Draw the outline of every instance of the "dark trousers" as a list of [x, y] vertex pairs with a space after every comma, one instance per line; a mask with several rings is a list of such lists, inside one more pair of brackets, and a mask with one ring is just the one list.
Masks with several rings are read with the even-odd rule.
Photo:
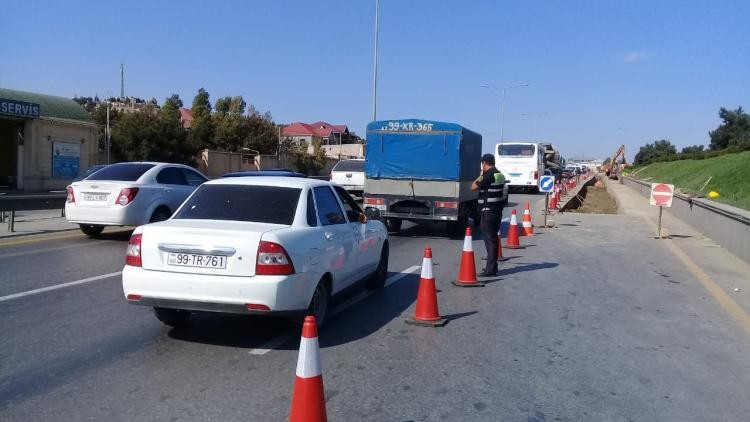
[[500, 222], [502, 213], [493, 211], [481, 211], [480, 227], [483, 234], [487, 256], [487, 261], [485, 269], [486, 272], [498, 272], [498, 267], [497, 261], [498, 253], [498, 241], [497, 234], [500, 227]]

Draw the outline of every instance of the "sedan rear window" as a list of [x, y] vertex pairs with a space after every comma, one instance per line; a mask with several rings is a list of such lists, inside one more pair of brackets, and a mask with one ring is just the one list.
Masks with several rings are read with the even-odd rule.
[[343, 172], [343, 171], [350, 172], [364, 172], [364, 160], [344, 160], [339, 162], [333, 167], [332, 171]]
[[96, 172], [87, 178], [87, 180], [136, 181], [146, 172], [155, 166], [154, 164], [138, 163], [121, 163], [117, 164], [109, 165]]
[[214, 185], [209, 184], [200, 186], [172, 219], [203, 219], [241, 221], [289, 225], [293, 222], [296, 211], [301, 189], [273, 186], [235, 185]]

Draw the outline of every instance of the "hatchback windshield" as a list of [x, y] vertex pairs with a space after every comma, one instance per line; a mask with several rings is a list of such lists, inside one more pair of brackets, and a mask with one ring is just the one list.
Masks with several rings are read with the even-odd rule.
[[364, 160], [343, 160], [336, 164], [332, 170], [333, 171], [360, 172], [364, 172]]
[[533, 156], [535, 152], [535, 145], [507, 144], [502, 144], [498, 146], [498, 154], [501, 156]]
[[116, 164], [110, 165], [96, 172], [87, 178], [86, 180], [102, 180], [125, 181], [137, 181], [145, 172], [154, 167], [154, 164], [138, 163], [120, 163]]
[[272, 186], [234, 185], [201, 185], [172, 219], [197, 219], [226, 220], [291, 225], [294, 219], [301, 189]]

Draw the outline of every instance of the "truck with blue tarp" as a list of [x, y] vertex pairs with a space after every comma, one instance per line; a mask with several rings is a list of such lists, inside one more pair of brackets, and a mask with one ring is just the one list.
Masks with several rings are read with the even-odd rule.
[[[469, 217], [476, 218], [478, 193], [471, 191], [471, 185], [480, 173], [480, 161], [482, 153], [482, 136], [458, 124], [416, 119], [374, 121], [367, 126], [366, 138], [364, 206], [378, 209], [390, 231], [399, 232], [403, 220], [418, 222], [431, 220], [447, 222], [450, 232], [461, 233], [467, 225]], [[507, 187], [504, 191], [507, 203]]]

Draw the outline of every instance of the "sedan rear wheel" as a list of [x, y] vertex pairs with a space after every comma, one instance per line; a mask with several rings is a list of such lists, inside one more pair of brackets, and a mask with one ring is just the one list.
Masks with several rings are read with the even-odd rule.
[[388, 244], [384, 242], [382, 250], [379, 263], [377, 268], [375, 272], [371, 277], [367, 279], [365, 283], [365, 287], [370, 290], [375, 290], [383, 288], [385, 284], [387, 277], [388, 267], [389, 253]]
[[185, 310], [171, 309], [161, 308], [155, 307], [154, 312], [157, 318], [158, 319], [165, 324], [173, 327], [185, 325], [187, 321], [191, 314], [191, 312]]
[[311, 315], [315, 317], [317, 325], [320, 327], [324, 324], [327, 314], [330, 296], [326, 283], [322, 279], [318, 284], [313, 294], [308, 310], [307, 315]]
[[171, 212], [165, 207], [158, 207], [154, 212], [151, 217], [149, 221], [150, 223], [162, 221], [166, 220], [171, 217]]
[[105, 227], [101, 225], [81, 224], [79, 226], [81, 231], [86, 235], [91, 237], [95, 237], [99, 236], [102, 232], [104, 228]]

